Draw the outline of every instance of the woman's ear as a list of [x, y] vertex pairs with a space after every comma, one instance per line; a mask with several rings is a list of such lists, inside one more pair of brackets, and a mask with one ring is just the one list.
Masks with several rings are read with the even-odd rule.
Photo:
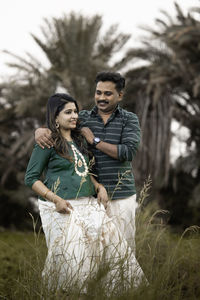
[[58, 119], [57, 117], [55, 120], [55, 125], [57, 129], [59, 128], [59, 124]]

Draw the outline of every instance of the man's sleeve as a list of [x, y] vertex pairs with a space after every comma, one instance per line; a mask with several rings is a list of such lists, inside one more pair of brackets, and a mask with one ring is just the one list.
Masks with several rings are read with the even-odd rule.
[[118, 145], [118, 157], [120, 161], [132, 161], [133, 158], [136, 153], [137, 150], [140, 142], [140, 127], [139, 123], [138, 118], [135, 114], [131, 113], [129, 113], [126, 123], [122, 132], [121, 140], [121, 144]]
[[48, 163], [50, 155], [51, 155], [52, 148], [48, 149], [49, 148], [42, 149], [39, 145], [35, 144], [31, 157], [29, 161], [25, 175], [25, 185], [32, 187], [35, 181], [40, 180], [40, 178], [42, 174]]
[[86, 127], [88, 127], [87, 122], [89, 115], [88, 111], [87, 110], [83, 110], [79, 112], [79, 123], [80, 121], [79, 126], [79, 128]]

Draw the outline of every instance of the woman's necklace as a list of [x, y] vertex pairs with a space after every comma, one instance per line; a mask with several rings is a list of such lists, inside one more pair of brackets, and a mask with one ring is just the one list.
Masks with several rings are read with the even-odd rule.
[[[74, 156], [75, 162], [75, 171], [78, 176], [80, 176], [85, 177], [88, 173], [88, 169], [87, 164], [83, 156], [73, 144], [71, 146]], [[82, 167], [83, 164], [84, 166], [84, 170], [85, 168], [84, 172], [82, 172], [78, 171], [77, 165], [79, 168]], [[78, 154], [80, 158], [78, 159], [77, 153]]]

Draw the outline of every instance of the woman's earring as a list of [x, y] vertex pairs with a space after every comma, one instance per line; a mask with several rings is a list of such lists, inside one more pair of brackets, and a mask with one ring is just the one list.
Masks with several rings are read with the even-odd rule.
[[55, 125], [58, 130], [59, 127], [59, 123], [55, 122], [57, 123]]

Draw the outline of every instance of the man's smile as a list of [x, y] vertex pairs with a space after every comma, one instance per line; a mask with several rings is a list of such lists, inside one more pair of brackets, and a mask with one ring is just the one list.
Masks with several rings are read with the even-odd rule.
[[105, 100], [99, 100], [98, 99], [97, 104], [109, 104], [109, 101]]

